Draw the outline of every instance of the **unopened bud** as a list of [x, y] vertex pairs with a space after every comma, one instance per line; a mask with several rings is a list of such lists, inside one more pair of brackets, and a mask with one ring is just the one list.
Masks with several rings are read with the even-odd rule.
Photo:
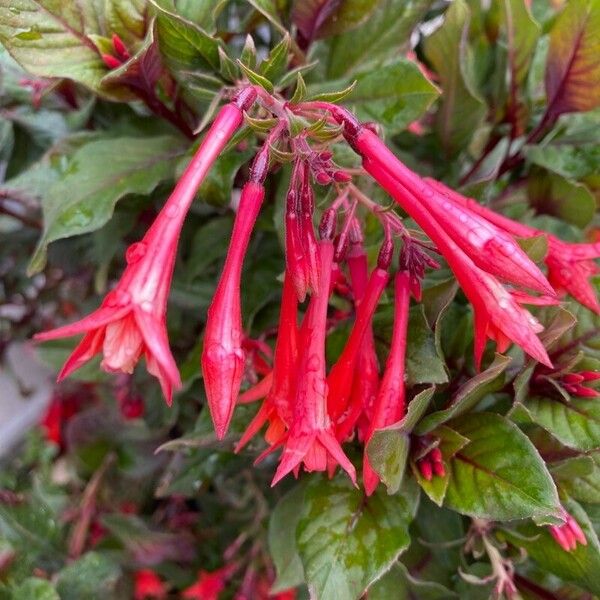
[[324, 211], [319, 225], [319, 235], [321, 239], [326, 240], [332, 240], [334, 236], [336, 226], [337, 214], [334, 208], [330, 208]]
[[332, 182], [332, 178], [324, 171], [320, 171], [316, 173], [315, 178], [317, 182], [321, 185], [327, 185], [331, 183]]
[[120, 37], [116, 33], [112, 35], [112, 40], [113, 46], [118, 55], [124, 60], [128, 60], [130, 57], [129, 51]]
[[236, 105], [240, 110], [244, 111], [249, 109], [255, 101], [257, 96], [257, 93], [254, 87], [247, 87], [240, 90], [233, 98], [232, 103]]
[[105, 65], [111, 70], [119, 68], [122, 64], [120, 60], [116, 58], [109, 54], [101, 54], [101, 57]]
[[390, 266], [393, 255], [394, 250], [394, 246], [393, 242], [391, 238], [386, 238], [383, 243], [381, 247], [378, 255], [377, 264], [378, 268], [384, 270], [388, 270]]
[[348, 182], [352, 180], [352, 178], [350, 174], [342, 170], [337, 170], [333, 172], [333, 179], [337, 182], [341, 183], [346, 182]]

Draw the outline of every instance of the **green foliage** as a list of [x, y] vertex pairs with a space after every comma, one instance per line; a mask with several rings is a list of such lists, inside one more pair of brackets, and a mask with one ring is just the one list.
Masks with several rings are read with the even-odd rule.
[[[132, 599], [138, 572], [153, 569], [176, 598], [203, 573], [230, 566], [221, 599], [243, 594], [259, 599], [295, 587], [298, 598], [348, 600], [490, 598], [504, 573], [517, 569], [516, 585], [523, 598], [600, 596], [600, 400], [569, 391], [566, 374], [600, 370], [600, 317], [567, 296], [559, 307], [534, 306], [532, 312], [546, 329], [539, 335], [553, 362], [553, 371], [514, 349], [502, 354], [487, 349], [480, 371], [473, 366], [473, 313], [451, 272], [435, 251], [426, 250], [442, 267], [425, 271], [422, 301], [410, 300], [406, 360], [407, 414], [396, 424], [342, 442], [361, 479], [362, 449], [382, 482], [370, 497], [340, 473], [303, 473], [270, 489], [278, 451], [267, 455], [260, 435], [237, 454], [233, 449], [258, 409], [255, 403], [237, 407], [230, 433], [220, 442], [212, 431], [199, 365], [207, 311], [225, 260], [240, 189], [248, 178], [250, 161], [276, 122], [264, 96], [218, 159], [198, 191], [181, 234], [168, 308], [169, 339], [185, 385], [167, 409], [154, 379], [140, 368], [134, 374], [108, 375], [92, 363], [52, 390], [61, 408], [58, 432], [42, 428], [11, 454], [0, 475], [0, 598], [19, 600]], [[9, 372], [6, 349], [42, 330], [72, 320], [98, 306], [123, 271], [125, 247], [143, 236], [222, 105], [241, 81], [253, 83], [282, 101], [279, 111], [289, 120], [291, 137], [307, 128], [312, 146], [331, 150], [337, 165], [353, 170], [354, 183], [387, 212], [393, 212], [419, 241], [425, 237], [360, 170], [360, 160], [342, 140], [343, 127], [293, 107], [300, 102], [331, 102], [353, 111], [361, 121], [374, 121], [389, 148], [416, 173], [437, 178], [500, 213], [574, 243], [598, 240], [600, 175], [600, 0], [571, 0], [560, 5], [542, 0], [455, 0], [449, 4], [425, 0], [0, 0], [0, 370]], [[243, 391], [260, 380], [271, 363], [282, 288], [285, 194], [290, 174], [290, 146], [284, 137], [272, 142], [265, 198], [243, 265], [241, 300], [244, 332], [261, 343], [260, 360], [247, 361]], [[352, 294], [332, 296], [327, 351], [330, 364], [341, 353], [354, 317]], [[381, 374], [387, 358], [393, 329], [392, 291], [388, 286], [372, 323]], [[562, 524], [562, 506], [576, 519], [588, 542], [567, 552], [557, 544], [548, 527]], [[383, 238], [377, 218], [358, 207], [371, 269]], [[542, 270], [553, 243], [541, 235], [516, 240]], [[39, 348], [38, 355], [55, 371], [75, 345], [67, 340]], [[316, 223], [334, 198], [325, 186], [315, 185]], [[144, 414], [129, 419], [123, 398], [141, 400]], [[423, 464], [435, 451], [443, 468], [429, 478]], [[121, 39], [128, 55], [119, 55], [113, 33]]]

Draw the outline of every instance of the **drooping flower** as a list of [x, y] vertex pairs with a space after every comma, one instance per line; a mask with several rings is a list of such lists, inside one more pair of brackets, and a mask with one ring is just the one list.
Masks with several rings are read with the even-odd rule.
[[286, 428], [291, 425], [293, 409], [290, 399], [295, 397], [298, 354], [298, 327], [297, 323], [298, 301], [291, 276], [287, 273], [284, 280], [277, 339], [275, 349], [274, 365], [266, 398], [263, 404], [249, 425], [236, 447], [236, 452], [242, 449], [267, 421], [271, 422], [266, 434], [267, 442], [273, 446], [278, 444], [282, 439]]
[[329, 235], [322, 235], [318, 247], [318, 253], [321, 273], [318, 294], [312, 294], [300, 335], [300, 353], [298, 361], [297, 380], [294, 411], [291, 426], [286, 438], [280, 462], [272, 483], [274, 485], [303, 462], [306, 471], [323, 471], [327, 469], [329, 456], [346, 471], [354, 483], [356, 479], [355, 469], [344, 453], [333, 433], [331, 423], [327, 413], [327, 384], [325, 372], [325, 343], [327, 312], [334, 247]]
[[388, 270], [393, 252], [393, 243], [388, 239], [384, 243], [379, 254], [378, 262], [369, 279], [364, 294], [358, 306], [355, 320], [352, 330], [341, 354], [329, 373], [327, 380], [329, 392], [328, 397], [328, 414], [335, 424], [347, 408], [352, 389], [353, 375], [358, 357], [366, 334], [370, 328], [376, 308], [389, 280]]
[[[377, 135], [365, 127], [360, 127], [351, 139], [354, 146], [369, 166], [362, 164], [376, 179], [382, 174], [394, 180], [409, 193], [403, 195], [403, 207], [418, 223], [425, 231], [425, 226], [417, 216], [421, 211], [415, 208], [415, 203], [421, 203], [427, 209], [427, 213], [443, 224], [446, 231], [477, 266], [486, 271], [507, 281], [550, 295], [555, 295], [553, 288], [535, 264], [519, 246], [511, 236], [507, 235], [491, 222], [465, 207], [458, 206], [442, 195], [437, 188], [433, 186], [406, 167], [385, 145]], [[390, 194], [397, 200], [396, 195]]]
[[[394, 322], [392, 340], [379, 391], [374, 404], [373, 415], [365, 442], [367, 445], [375, 430], [394, 424], [403, 418], [405, 411], [405, 362], [407, 341], [408, 315], [410, 300], [410, 278], [407, 272], [399, 271], [395, 277]], [[363, 480], [366, 494], [371, 495], [375, 490], [379, 482], [379, 477], [372, 467], [365, 450], [363, 462]]]
[[548, 251], [544, 261], [548, 268], [548, 280], [555, 290], [562, 293], [568, 293], [580, 303], [600, 315], [600, 304], [593, 286], [589, 281], [590, 277], [600, 272], [594, 259], [600, 258], [600, 243], [567, 243], [548, 233], [512, 220], [485, 207], [474, 200], [465, 197], [437, 181], [427, 179], [429, 184], [443, 192], [447, 198], [457, 205], [465, 206], [473, 212], [477, 213], [492, 223], [514, 236], [527, 238], [545, 235], [548, 241]]
[[496, 341], [500, 352], [506, 351], [512, 341], [538, 361], [551, 366], [550, 360], [544, 347], [537, 335], [544, 327], [527, 311], [521, 307], [519, 303], [555, 303], [555, 299], [531, 299], [526, 295], [512, 295], [495, 277], [479, 268], [463, 251], [456, 242], [433, 217], [424, 204], [404, 188], [386, 171], [368, 157], [363, 159], [363, 166], [390, 195], [406, 210], [410, 210], [410, 214], [437, 246], [451, 268], [463, 290], [473, 306], [475, 321], [475, 338], [474, 349], [476, 365], [480, 364], [487, 337]]
[[245, 355], [242, 347], [244, 336], [242, 325], [240, 298], [240, 284], [243, 261], [254, 225], [259, 213], [264, 195], [264, 188], [261, 182], [249, 181], [243, 188], [226, 259], [216, 291], [209, 308], [204, 336], [202, 359], [202, 369], [207, 398], [217, 437], [221, 439], [225, 436], [231, 420], [239, 392], [244, 372]]
[[236, 99], [222, 108], [198, 150], [169, 198], [143, 239], [129, 247], [126, 254], [127, 266], [115, 288], [107, 295], [98, 309], [78, 322], [35, 335], [35, 339], [42, 341], [82, 334], [86, 335], [67, 360], [58, 377], [59, 382], [100, 352], [104, 355], [101, 365], [107, 371], [131, 372], [141, 356], [145, 356], [148, 371], [158, 378], [167, 403], [171, 404], [173, 390], [181, 386], [180, 376], [169, 346], [166, 328], [166, 307], [175, 261], [178, 240], [185, 217], [198, 188], [217, 157], [242, 121], [242, 112], [257, 96], [252, 88], [241, 92]]
[[578, 543], [584, 546], [587, 546], [587, 540], [581, 528], [577, 522], [567, 511], [563, 509], [563, 517], [566, 522], [562, 525], [556, 525], [548, 526], [549, 532], [557, 543], [565, 551], [570, 552], [576, 549]]

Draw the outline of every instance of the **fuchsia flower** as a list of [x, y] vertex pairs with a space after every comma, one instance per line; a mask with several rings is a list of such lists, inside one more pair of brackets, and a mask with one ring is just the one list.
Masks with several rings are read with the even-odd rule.
[[300, 337], [300, 355], [298, 361], [297, 380], [293, 420], [285, 442], [281, 460], [272, 483], [273, 486], [286, 475], [295, 469], [302, 463], [307, 471], [324, 471], [327, 467], [328, 455], [346, 471], [355, 484], [356, 476], [354, 467], [345, 455], [334, 435], [327, 411], [327, 384], [325, 372], [325, 336], [331, 272], [334, 250], [333, 244], [328, 235], [324, 235], [318, 245], [318, 252], [321, 276], [318, 293], [311, 296], [308, 310], [305, 316]]
[[437, 446], [429, 451], [426, 455], [420, 458], [416, 461], [416, 465], [424, 479], [431, 481], [434, 476], [439, 477], [444, 477], [446, 473], [441, 450]]
[[575, 550], [578, 543], [584, 546], [587, 546], [587, 540], [581, 528], [575, 519], [563, 509], [563, 517], [565, 521], [564, 525], [554, 526], [548, 526], [549, 531], [554, 539], [565, 551], [569, 552]]
[[115, 288], [107, 295], [98, 309], [78, 322], [35, 335], [35, 339], [42, 341], [81, 334], [86, 334], [68, 359], [59, 374], [59, 382], [100, 352], [104, 355], [101, 365], [105, 370], [131, 373], [138, 360], [144, 355], [148, 371], [158, 378], [167, 403], [171, 404], [173, 390], [181, 386], [180, 376], [169, 346], [166, 328], [166, 307], [175, 261], [178, 240], [185, 217], [199, 187], [211, 166], [242, 121], [242, 110], [254, 101], [255, 93], [253, 88], [240, 93], [236, 99], [222, 108], [200, 147], [152, 225], [142, 240], [128, 248], [126, 255], [127, 266]]
[[[520, 303], [555, 303], [554, 298], [540, 299], [532, 298], [525, 294], [513, 295], [493, 276], [476, 265], [457, 243], [433, 217], [423, 204], [377, 163], [368, 158], [363, 158], [363, 166], [393, 198], [410, 214], [437, 246], [450, 266], [463, 290], [473, 306], [475, 319], [475, 334], [474, 351], [476, 364], [480, 365], [487, 337], [496, 341], [500, 352], [506, 351], [511, 341], [516, 343], [535, 359], [544, 364], [551, 366], [550, 360], [543, 345], [537, 335], [543, 328], [531, 314], [520, 306]], [[369, 131], [365, 130], [367, 134], [372, 135]]]
[[568, 392], [573, 395], [586, 398], [595, 398], [600, 397], [600, 392], [593, 388], [586, 386], [585, 384], [600, 380], [600, 373], [592, 371], [582, 371], [575, 373], [568, 373], [561, 376], [558, 381], [564, 388]]
[[548, 268], [548, 279], [554, 289], [562, 293], [568, 293], [580, 303], [600, 315], [600, 306], [595, 290], [588, 279], [600, 271], [593, 259], [600, 258], [600, 242], [592, 243], [567, 243], [548, 233], [512, 220], [485, 207], [473, 200], [465, 197], [447, 187], [443, 184], [432, 179], [428, 179], [427, 183], [441, 192], [444, 196], [455, 204], [466, 207], [473, 212], [479, 214], [490, 222], [514, 236], [528, 238], [543, 235], [548, 239], [548, 252], [544, 260]]
[[[375, 401], [373, 415], [365, 442], [367, 445], [375, 430], [384, 428], [401, 420], [405, 412], [405, 361], [407, 340], [408, 318], [410, 299], [410, 277], [405, 271], [399, 271], [395, 277], [394, 324], [391, 345], [383, 376], [377, 397]], [[363, 481], [366, 494], [371, 495], [375, 490], [379, 482], [379, 477], [373, 469], [365, 451], [363, 462]]]

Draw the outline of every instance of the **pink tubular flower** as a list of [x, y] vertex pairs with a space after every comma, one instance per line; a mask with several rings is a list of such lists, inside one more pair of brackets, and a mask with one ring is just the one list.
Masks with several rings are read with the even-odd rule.
[[[408, 314], [410, 299], [410, 279], [408, 273], [399, 270], [395, 278], [394, 325], [391, 345], [380, 388], [375, 402], [373, 416], [365, 442], [367, 445], [375, 430], [391, 425], [401, 420], [405, 412], [405, 361], [407, 340]], [[379, 482], [379, 477], [370, 464], [365, 450], [363, 462], [363, 481], [366, 493], [369, 497], [375, 490]]]
[[149, 569], [143, 569], [145, 570], [140, 570], [135, 573], [134, 600], [163, 600], [167, 594], [167, 586], [155, 572]]
[[550, 533], [554, 539], [565, 551], [569, 552], [575, 550], [578, 543], [584, 546], [587, 546], [587, 540], [581, 528], [575, 519], [570, 514], [563, 510], [563, 516], [565, 520], [565, 524], [558, 526], [549, 526], [548, 528]]
[[397, 182], [388, 172], [382, 169], [368, 158], [363, 158], [363, 166], [378, 182], [417, 222], [429, 237], [433, 240], [451, 268], [463, 290], [473, 306], [475, 319], [475, 337], [474, 350], [476, 365], [480, 365], [487, 337], [497, 342], [499, 352], [505, 352], [512, 341], [538, 361], [551, 367], [551, 362], [543, 345], [536, 334], [543, 329], [541, 325], [530, 313], [521, 307], [518, 303], [555, 303], [554, 299], [533, 299], [524, 294], [513, 295], [500, 284], [496, 278], [476, 266], [444, 229], [431, 215], [426, 207]]
[[290, 398], [295, 397], [298, 347], [298, 328], [297, 324], [298, 300], [291, 277], [286, 273], [284, 281], [277, 339], [275, 350], [274, 366], [267, 398], [249, 425], [236, 447], [238, 453], [268, 420], [270, 425], [266, 438], [269, 443], [276, 446], [282, 439], [285, 427], [289, 427], [292, 419], [292, 408], [290, 404]]
[[272, 483], [274, 485], [303, 462], [307, 471], [323, 471], [327, 468], [328, 454], [347, 472], [353, 482], [357, 481], [354, 467], [345, 455], [333, 434], [327, 411], [327, 385], [325, 373], [325, 340], [330, 281], [334, 247], [328, 236], [317, 244], [321, 275], [319, 293], [312, 295], [302, 328], [301, 343], [293, 420], [285, 442], [281, 460]]
[[557, 291], [564, 293], [568, 293], [580, 303], [600, 315], [600, 305], [595, 291], [589, 280], [591, 276], [597, 274], [599, 270], [593, 259], [600, 258], [600, 243], [567, 243], [548, 233], [514, 221], [487, 208], [475, 201], [455, 192], [441, 183], [434, 180], [427, 180], [428, 184], [439, 190], [454, 203], [464, 206], [477, 213], [500, 228], [514, 236], [527, 238], [545, 235], [548, 240], [548, 253], [544, 260], [548, 268], [548, 280]]
[[69, 357], [58, 376], [59, 381], [80, 367], [98, 353], [103, 351], [102, 367], [108, 371], [131, 372], [141, 356], [145, 354], [148, 371], [159, 379], [167, 404], [172, 403], [172, 390], [181, 387], [180, 376], [169, 347], [166, 328], [166, 307], [175, 261], [178, 240], [185, 217], [197, 190], [213, 163], [242, 121], [242, 112], [255, 98], [255, 91], [251, 88], [241, 92], [237, 99], [222, 108], [198, 150], [167, 201], [142, 241], [129, 247], [126, 254], [127, 266], [118, 284], [104, 299], [99, 309], [76, 323], [38, 334], [34, 338], [42, 341], [86, 333], [84, 338]]
[[404, 209], [419, 222], [413, 212], [413, 202], [421, 202], [437, 221], [444, 224], [444, 228], [475, 264], [489, 273], [516, 284], [553, 296], [555, 292], [540, 270], [512, 238], [486, 219], [465, 207], [457, 205], [442, 195], [438, 188], [431, 185], [406, 167], [385, 145], [378, 136], [363, 126], [353, 137], [353, 143], [363, 158], [367, 159], [374, 173], [383, 173], [396, 180], [409, 194], [405, 196]]
[[559, 382], [569, 394], [585, 398], [595, 398], [600, 397], [600, 391], [585, 385], [587, 383], [592, 383], [600, 379], [600, 373], [592, 371], [583, 371], [576, 373], [567, 373], [559, 378]]
[[389, 281], [388, 269], [393, 252], [393, 245], [390, 239], [385, 241], [380, 253], [377, 266], [373, 271], [370, 277], [363, 297], [358, 306], [354, 325], [342, 353], [332, 368], [327, 379], [329, 391], [328, 398], [328, 414], [335, 424], [347, 407], [352, 389], [354, 369], [367, 331], [371, 328], [372, 319], [380, 299]]
[[202, 370], [208, 403], [218, 439], [223, 439], [228, 429], [239, 392], [244, 372], [244, 353], [242, 348], [243, 336], [240, 300], [240, 285], [242, 265], [252, 231], [264, 197], [264, 186], [256, 181], [249, 181], [243, 188], [225, 264], [214, 296], [208, 311], [202, 356]]

